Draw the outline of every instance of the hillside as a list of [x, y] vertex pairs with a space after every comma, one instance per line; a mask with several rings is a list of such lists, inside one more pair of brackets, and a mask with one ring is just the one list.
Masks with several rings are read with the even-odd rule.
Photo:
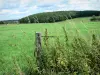
[[56, 22], [63, 21], [67, 19], [75, 18], [82, 17], [89, 17], [95, 15], [95, 16], [99, 16], [100, 15], [100, 11], [58, 11], [54, 12], [47, 12], [35, 14], [25, 17], [19, 20], [20, 23], [51, 23]]

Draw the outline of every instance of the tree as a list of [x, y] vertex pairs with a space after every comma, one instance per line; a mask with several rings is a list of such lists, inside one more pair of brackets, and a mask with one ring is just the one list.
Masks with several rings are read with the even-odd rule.
[[90, 20], [92, 21], [96, 21], [97, 20], [95, 15], [94, 14]]
[[0, 24], [4, 24], [4, 22], [2, 21], [0, 21]]

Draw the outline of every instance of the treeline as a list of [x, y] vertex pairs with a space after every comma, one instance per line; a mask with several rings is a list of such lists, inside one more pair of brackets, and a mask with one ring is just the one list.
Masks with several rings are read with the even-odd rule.
[[63, 21], [67, 19], [75, 18], [82, 17], [87, 17], [95, 15], [95, 16], [99, 16], [100, 15], [100, 11], [57, 11], [55, 12], [48, 12], [40, 13], [28, 16], [20, 19], [19, 22], [22, 23], [51, 23], [56, 22]]
[[3, 20], [5, 21], [0, 21], [0, 24], [18, 24], [19, 22], [19, 20]]
[[[22, 18], [18, 20], [12, 20], [0, 21], [0, 24], [10, 24], [17, 23], [15, 24], [22, 23], [50, 23], [62, 21], [69, 19], [81, 17], [89, 17], [95, 15], [95, 16], [99, 16], [100, 15], [100, 11], [57, 11], [53, 12], [47, 12], [41, 13], [30, 15], [26, 17]], [[99, 21], [100, 19], [99, 17], [99, 19], [97, 18], [92, 17], [90, 20], [93, 21]]]

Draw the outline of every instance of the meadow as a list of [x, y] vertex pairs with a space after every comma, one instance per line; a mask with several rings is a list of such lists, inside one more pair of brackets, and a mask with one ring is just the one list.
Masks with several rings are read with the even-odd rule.
[[34, 69], [36, 65], [35, 64], [34, 51], [35, 47], [34, 43], [35, 39], [35, 32], [41, 32], [43, 36], [45, 33], [45, 29], [49, 30], [48, 31], [48, 35], [53, 36], [64, 36], [63, 30], [62, 27], [63, 27], [67, 30], [68, 34], [68, 35], [70, 38], [70, 39], [77, 35], [78, 32], [80, 35], [81, 36], [89, 41], [90, 39], [91, 41], [91, 34], [95, 34], [99, 36], [97, 37], [100, 38], [100, 22], [90, 22], [90, 17], [86, 17], [88, 18], [78, 18], [64, 21], [60, 22], [52, 23], [41, 23], [25, 24], [15, 24], [1, 25], [0, 28], [0, 75], [6, 74], [8, 72], [9, 74], [10, 75], [9, 71], [10, 72], [14, 70], [12, 70], [14, 67], [14, 60], [16, 60], [18, 64], [21, 68], [22, 70], [26, 68], [27, 67], [26, 62], [27, 64], [25, 57], [25, 56], [34, 58], [32, 59], [34, 64], [33, 63]]

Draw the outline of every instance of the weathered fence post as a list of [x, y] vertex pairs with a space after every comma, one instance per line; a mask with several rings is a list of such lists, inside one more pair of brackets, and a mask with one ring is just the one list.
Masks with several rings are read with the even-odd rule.
[[35, 38], [36, 50], [36, 56], [37, 64], [40, 71], [41, 68], [41, 52], [42, 48], [41, 43], [41, 33], [37, 32], [35, 34]]

